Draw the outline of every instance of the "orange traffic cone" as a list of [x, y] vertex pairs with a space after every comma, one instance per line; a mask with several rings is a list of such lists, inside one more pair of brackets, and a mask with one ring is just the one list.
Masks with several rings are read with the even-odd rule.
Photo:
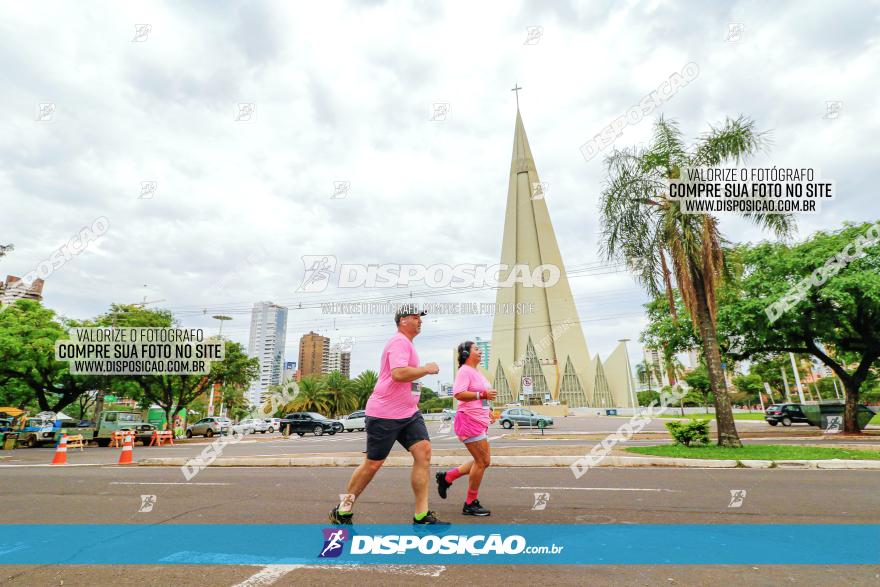
[[62, 465], [67, 464], [67, 435], [62, 435], [59, 443], [57, 446], [55, 454], [51, 465]]
[[121, 452], [119, 460], [117, 464], [119, 465], [132, 464], [133, 460], [133, 444], [132, 437], [128, 434], [125, 438], [125, 442]]

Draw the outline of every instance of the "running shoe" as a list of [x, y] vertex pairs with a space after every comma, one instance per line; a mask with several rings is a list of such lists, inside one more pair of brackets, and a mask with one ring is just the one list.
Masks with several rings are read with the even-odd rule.
[[437, 483], [439, 496], [443, 499], [447, 499], [447, 490], [452, 484], [447, 482], [445, 478], [446, 472], [443, 471], [436, 473], [435, 477]]
[[338, 505], [329, 513], [329, 518], [332, 524], [337, 525], [352, 525], [353, 513], [343, 513], [338, 511]]
[[428, 511], [427, 515], [420, 520], [416, 520], [413, 516], [413, 525], [432, 525], [447, 526], [451, 524], [448, 522], [444, 522], [438, 519], [434, 511]]
[[484, 516], [489, 516], [491, 512], [487, 509], [481, 506], [479, 500], [475, 500], [469, 504], [467, 503], [464, 504], [462, 512], [463, 515], [470, 515], [483, 517]]

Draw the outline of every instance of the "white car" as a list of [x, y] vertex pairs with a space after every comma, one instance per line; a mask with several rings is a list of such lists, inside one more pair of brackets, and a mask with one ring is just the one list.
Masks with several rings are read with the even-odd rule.
[[266, 433], [269, 427], [269, 426], [264, 420], [260, 419], [253, 418], [245, 419], [238, 424], [243, 427], [250, 433], [253, 434], [257, 432]]
[[246, 420], [236, 424], [232, 424], [232, 432], [243, 435], [246, 434], [253, 434], [255, 431], [253, 425], [246, 423]]
[[343, 431], [348, 432], [352, 432], [357, 430], [361, 431], [365, 431], [365, 411], [357, 411], [339, 419], [343, 426]]
[[281, 430], [281, 418], [269, 418], [264, 420], [266, 424], [267, 428], [267, 432], [272, 433]]

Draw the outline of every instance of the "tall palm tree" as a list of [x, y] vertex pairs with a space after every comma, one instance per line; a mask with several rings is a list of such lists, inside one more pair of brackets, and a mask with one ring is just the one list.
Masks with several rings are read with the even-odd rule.
[[292, 401], [281, 409], [281, 413], [310, 411], [325, 414], [331, 413], [332, 404], [332, 400], [324, 382], [320, 377], [309, 376], [302, 379], [299, 383], [299, 391]]
[[357, 408], [357, 404], [358, 398], [353, 388], [351, 381], [344, 376], [339, 370], [331, 372], [324, 377], [324, 384], [331, 402], [330, 410], [333, 417], [352, 412]]
[[[622, 260], [652, 295], [658, 296], [664, 289], [672, 308], [672, 276], [681, 294], [686, 308], [699, 332], [715, 401], [719, 446], [741, 447], [722, 370], [720, 350], [716, 330], [716, 291], [725, 270], [725, 253], [717, 219], [709, 214], [682, 214], [678, 204], [668, 197], [668, 179], [678, 179], [682, 167], [716, 166], [741, 161], [763, 149], [767, 142], [766, 134], [757, 131], [754, 122], [745, 116], [734, 119], [729, 118], [719, 127], [711, 127], [689, 150], [676, 123], [660, 117], [655, 124], [651, 143], [647, 149], [632, 148], [613, 152], [607, 159], [608, 179], [602, 194], [601, 209], [603, 230], [602, 249], [607, 259]], [[756, 224], [783, 237], [791, 234], [794, 222], [790, 215], [764, 215], [744, 214]]]
[[376, 372], [371, 370], [366, 370], [359, 374], [352, 382], [357, 398], [357, 409], [363, 409], [366, 405], [366, 403], [373, 391], [378, 381], [378, 376]]

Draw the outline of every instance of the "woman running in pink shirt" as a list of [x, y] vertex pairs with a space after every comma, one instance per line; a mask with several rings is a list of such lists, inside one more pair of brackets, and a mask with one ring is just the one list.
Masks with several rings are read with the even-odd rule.
[[487, 433], [489, 424], [496, 420], [488, 402], [496, 397], [496, 391], [490, 388], [489, 381], [476, 369], [481, 359], [481, 350], [473, 341], [466, 341], [458, 346], [458, 361], [460, 367], [454, 383], [453, 395], [459, 401], [455, 416], [454, 431], [474, 458], [457, 468], [435, 474], [440, 497], [446, 499], [448, 489], [457, 478], [465, 475], [469, 475], [467, 497], [462, 511], [463, 515], [489, 516], [491, 511], [481, 506], [478, 500], [478, 492], [485, 469], [490, 465], [490, 452]]

